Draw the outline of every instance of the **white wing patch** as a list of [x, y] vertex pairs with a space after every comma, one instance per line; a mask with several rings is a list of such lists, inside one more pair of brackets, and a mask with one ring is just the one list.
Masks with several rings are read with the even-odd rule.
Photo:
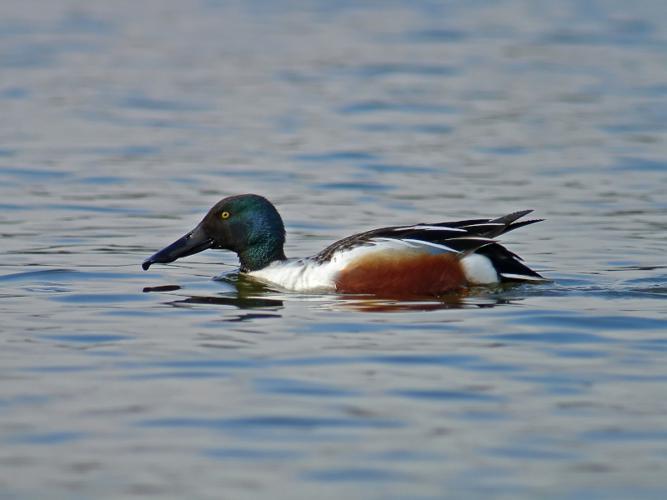
[[369, 245], [374, 246], [376, 250], [380, 249], [384, 250], [392, 248], [401, 249], [405, 249], [404, 247], [412, 248], [413, 249], [418, 247], [410, 242], [413, 241], [419, 241], [417, 242], [422, 243], [421, 241], [417, 240], [402, 239], [381, 237], [377, 237], [370, 240], [368, 240]]
[[420, 240], [409, 239], [405, 238], [400, 241], [405, 241], [420, 246], [426, 246], [438, 249], [441, 251], [436, 253], [446, 252], [461, 253], [456, 250], [445, 245], [426, 241]]
[[412, 226], [406, 226], [394, 228], [393, 231], [416, 230], [439, 231], [443, 231], [464, 232], [462, 233], [468, 232], [464, 229], [443, 226], [425, 225], [414, 225]]
[[498, 226], [506, 226], [506, 224], [502, 223], [488, 222], [484, 222], [486, 223], [482, 223], [470, 224], [466, 225], [465, 228], [477, 227]]
[[458, 240], [477, 241], [481, 243], [493, 243], [496, 241], [493, 239], [483, 237], [473, 236], [464, 236], [462, 237], [449, 238], [452, 240]]

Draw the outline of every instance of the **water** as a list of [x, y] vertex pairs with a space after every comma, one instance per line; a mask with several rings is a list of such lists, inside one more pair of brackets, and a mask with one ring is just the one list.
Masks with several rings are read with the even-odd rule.
[[[448, 498], [664, 498], [667, 488], [667, 259], [667, 10], [661, 1], [557, 2], [223, 2], [3, 2], [0, 26], [0, 219], [2, 262], [0, 266], [0, 495], [4, 498], [284, 498], [425, 499]], [[277, 204], [288, 226], [288, 256], [308, 255], [353, 232], [384, 225], [495, 216], [529, 207], [548, 221], [507, 235], [506, 242], [553, 283], [477, 291], [432, 301], [406, 302], [273, 292], [234, 276], [235, 256], [211, 251], [143, 273], [140, 261], [185, 232], [221, 197], [246, 192], [263, 193]]]

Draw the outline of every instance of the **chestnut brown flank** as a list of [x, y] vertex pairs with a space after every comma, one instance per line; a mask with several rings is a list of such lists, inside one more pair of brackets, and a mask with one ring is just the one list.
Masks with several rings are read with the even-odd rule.
[[451, 254], [437, 254], [433, 255], [414, 252], [389, 252], [385, 254], [376, 254], [361, 258], [347, 266], [336, 278], [336, 288], [339, 293], [367, 293], [389, 295], [432, 295], [462, 287], [466, 284], [465, 276], [458, 258]]

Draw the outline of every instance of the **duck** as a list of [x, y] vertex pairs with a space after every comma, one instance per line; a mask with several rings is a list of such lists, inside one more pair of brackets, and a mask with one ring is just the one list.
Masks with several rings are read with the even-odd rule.
[[520, 257], [503, 246], [496, 239], [505, 233], [544, 220], [540, 219], [520, 220], [533, 210], [518, 211], [496, 218], [391, 226], [358, 233], [336, 241], [315, 255], [304, 258], [287, 258], [284, 251], [286, 235], [284, 223], [276, 207], [265, 197], [254, 194], [243, 194], [224, 198], [213, 206], [194, 229], [146, 259], [142, 264], [144, 271], [156, 263], [167, 263], [210, 249], [222, 249], [235, 252], [239, 259], [241, 273], [279, 290], [299, 292], [331, 292], [343, 294], [369, 294], [389, 296], [435, 296], [475, 286], [546, 281], [544, 277], [527, 266]]

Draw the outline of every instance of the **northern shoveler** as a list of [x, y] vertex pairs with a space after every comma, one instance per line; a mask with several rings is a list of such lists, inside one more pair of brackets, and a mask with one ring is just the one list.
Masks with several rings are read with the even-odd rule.
[[253, 193], [225, 198], [212, 207], [195, 229], [144, 261], [142, 266], [145, 271], [154, 263], [166, 263], [212, 248], [231, 250], [239, 255], [241, 272], [265, 282], [293, 291], [334, 291], [342, 293], [405, 295], [434, 295], [472, 285], [484, 285], [505, 282], [529, 282], [544, 281], [543, 277], [523, 264], [522, 259], [493, 239], [507, 232], [543, 220], [537, 219], [516, 222], [532, 210], [515, 212], [495, 219], [481, 219], [387, 227], [356, 234], [335, 242], [316, 255], [300, 259], [287, 259], [284, 253], [285, 231], [283, 222], [273, 203]]

